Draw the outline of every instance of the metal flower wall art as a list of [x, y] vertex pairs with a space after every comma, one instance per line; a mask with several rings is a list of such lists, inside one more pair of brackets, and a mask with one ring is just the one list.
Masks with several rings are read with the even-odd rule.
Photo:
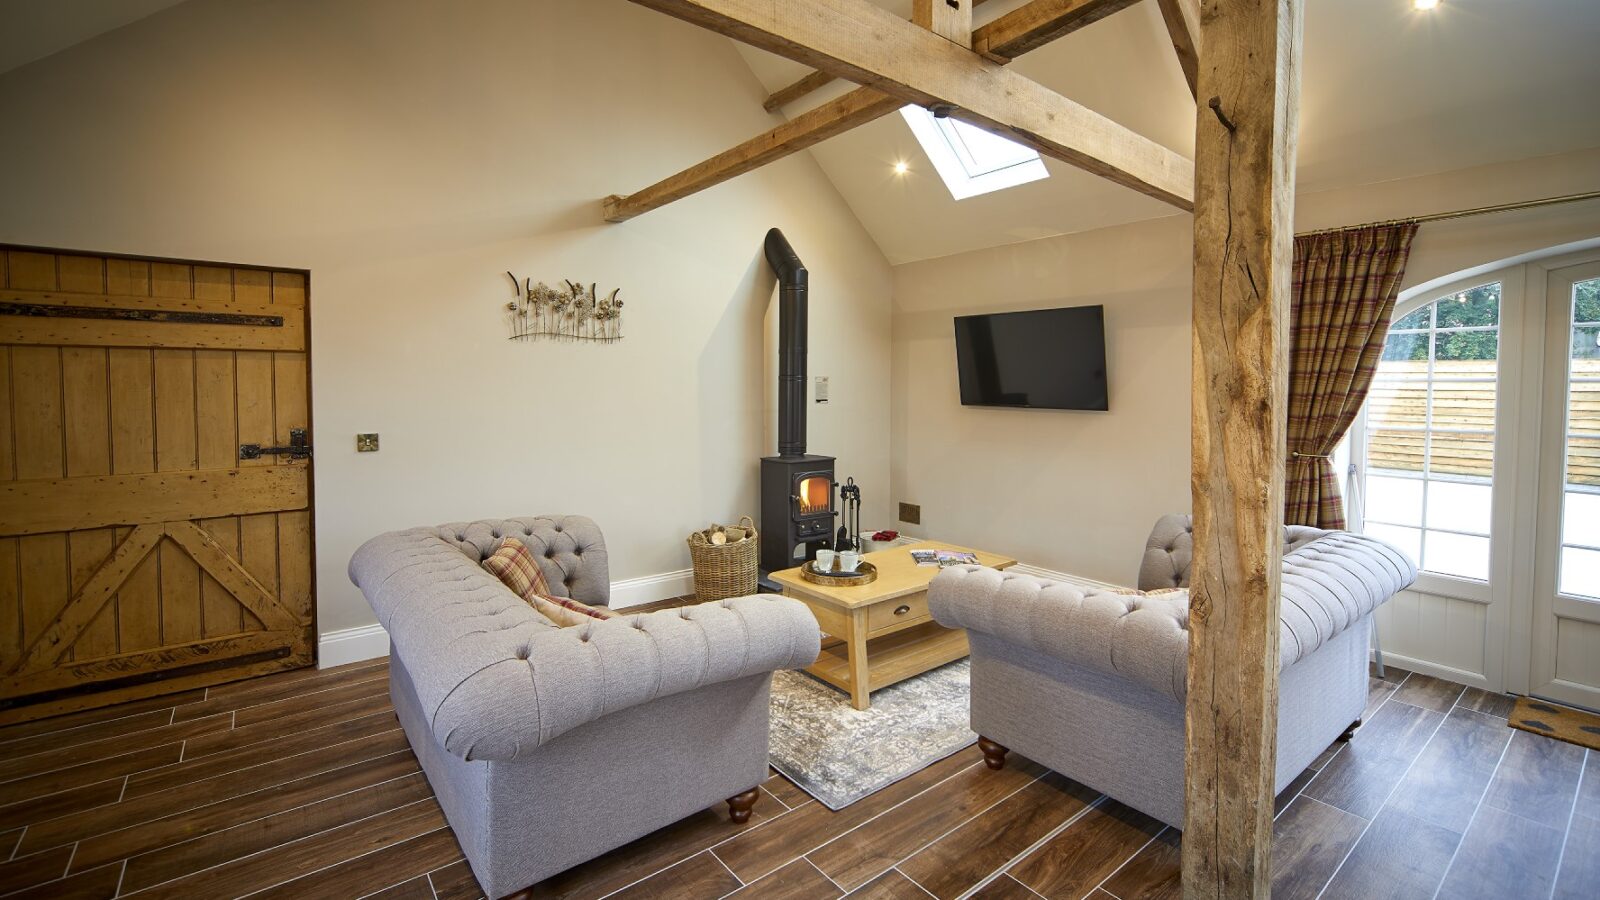
[[619, 297], [620, 288], [601, 298], [594, 283], [587, 287], [564, 279], [560, 287], [551, 287], [543, 282], [533, 283], [531, 279], [521, 280], [508, 271], [516, 292], [516, 299], [505, 304], [511, 340], [528, 341], [539, 339], [575, 341], [614, 342], [622, 339], [621, 318], [623, 302]]

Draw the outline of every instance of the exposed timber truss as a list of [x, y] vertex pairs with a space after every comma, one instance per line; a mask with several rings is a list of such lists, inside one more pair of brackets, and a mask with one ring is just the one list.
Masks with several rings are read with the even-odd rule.
[[[1186, 210], [1192, 208], [1193, 165], [1189, 160], [1039, 84], [1002, 68], [1008, 61], [1132, 5], [1138, 0], [1035, 0], [970, 31], [969, 41], [949, 37], [950, 7], [945, 0], [929, 4], [929, 25], [908, 22], [862, 0], [806, 0], [790, 3], [633, 0], [642, 4], [815, 67], [817, 72], [774, 94], [767, 102], [774, 109], [838, 78], [856, 82], [858, 87], [752, 139], [634, 193], [605, 198], [604, 219], [619, 223], [736, 177], [912, 104], [942, 108], [954, 117]], [[959, 0], [964, 14], [955, 20], [970, 23], [969, 0]], [[1196, 0], [1159, 0], [1190, 5]]]
[[709, 187], [911, 103], [930, 107], [1195, 213], [1192, 414], [1192, 490], [1195, 554], [1190, 602], [1183, 891], [1186, 898], [1266, 898], [1270, 892], [1278, 682], [1278, 622], [1293, 193], [1303, 0], [1157, 0], [1175, 53], [1197, 103], [1196, 160], [1192, 162], [1003, 67], [1011, 58], [1133, 3], [1129, 0], [1037, 0], [972, 30], [970, 0], [916, 0], [912, 23], [859, 0], [632, 0], [811, 66], [818, 71], [768, 99], [773, 109], [839, 77], [861, 86], [765, 134], [632, 195], [606, 198], [606, 218], [619, 222]]

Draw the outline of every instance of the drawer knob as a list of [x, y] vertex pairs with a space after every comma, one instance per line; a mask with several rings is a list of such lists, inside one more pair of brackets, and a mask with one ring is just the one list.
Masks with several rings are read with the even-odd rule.
[[909, 605], [901, 605], [894, 609], [894, 616], [901, 616], [909, 613], [911, 609]]

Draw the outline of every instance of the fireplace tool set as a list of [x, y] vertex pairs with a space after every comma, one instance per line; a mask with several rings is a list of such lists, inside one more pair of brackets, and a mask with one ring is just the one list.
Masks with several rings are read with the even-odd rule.
[[833, 549], [837, 552], [852, 551], [859, 552], [862, 548], [860, 537], [860, 506], [861, 500], [860, 489], [851, 476], [844, 485], [837, 486], [840, 499], [838, 506], [841, 524], [837, 532]]

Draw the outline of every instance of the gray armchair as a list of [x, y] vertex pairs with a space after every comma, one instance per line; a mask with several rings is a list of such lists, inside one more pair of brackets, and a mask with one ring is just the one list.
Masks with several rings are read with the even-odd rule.
[[475, 522], [387, 533], [365, 543], [350, 561], [350, 576], [364, 593], [391, 638], [391, 692], [397, 715], [476, 876], [491, 898], [512, 893], [727, 798], [734, 821], [745, 821], [767, 771], [770, 674], [816, 661], [820, 631], [812, 614], [799, 602], [766, 594], [561, 628], [548, 622], [479, 565], [506, 535], [515, 535], [533, 550], [554, 593], [592, 604], [606, 604], [610, 585], [604, 542], [598, 527], [584, 516], [562, 516]]
[[[1188, 591], [1147, 595], [1116, 593], [970, 566], [948, 569], [932, 581], [929, 610], [940, 624], [968, 630], [972, 653], [971, 721], [991, 767], [999, 768], [1010, 748], [1172, 826], [1183, 824]], [[1357, 727], [1366, 702], [1368, 637], [1373, 610], [1416, 579], [1415, 565], [1391, 545], [1362, 535], [1293, 526], [1285, 531], [1280, 628], [1280, 682], [1276, 778], [1281, 791], [1328, 746]], [[1141, 591], [1187, 586], [1193, 530], [1188, 517], [1168, 516], [1156, 523], [1139, 570]]]

